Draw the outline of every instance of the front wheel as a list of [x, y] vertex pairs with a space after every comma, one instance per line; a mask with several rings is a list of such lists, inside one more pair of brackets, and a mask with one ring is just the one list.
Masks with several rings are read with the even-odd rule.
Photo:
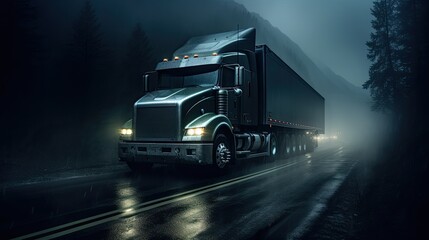
[[232, 159], [232, 146], [229, 140], [224, 134], [220, 133], [220, 134], [216, 135], [215, 140], [213, 146], [213, 167], [217, 170], [223, 170], [227, 168], [230, 163]]

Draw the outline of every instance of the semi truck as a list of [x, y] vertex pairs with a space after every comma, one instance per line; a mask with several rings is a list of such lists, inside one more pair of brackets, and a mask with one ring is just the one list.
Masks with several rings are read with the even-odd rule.
[[223, 171], [237, 160], [264, 157], [273, 160], [312, 151], [317, 147], [316, 135], [324, 133], [325, 118], [324, 113], [324, 98], [316, 91], [266, 45], [255, 45], [256, 29], [250, 28], [241, 30], [196, 37], [189, 39], [183, 46], [176, 50], [171, 58], [165, 58], [158, 63], [155, 70], [144, 75], [143, 82], [144, 94], [134, 105], [133, 117], [125, 123], [120, 131], [118, 150], [119, 160], [127, 163], [132, 170], [149, 170], [155, 163], [170, 164], [185, 164], [208, 165], [219, 171]]

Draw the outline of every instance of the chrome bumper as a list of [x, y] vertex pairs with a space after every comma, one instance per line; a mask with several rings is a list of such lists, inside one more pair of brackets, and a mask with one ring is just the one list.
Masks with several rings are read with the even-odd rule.
[[118, 146], [118, 154], [120, 161], [131, 161], [153, 163], [174, 163], [195, 164], [204, 165], [212, 163], [212, 153], [213, 143], [151, 143], [129, 142], [120, 142]]

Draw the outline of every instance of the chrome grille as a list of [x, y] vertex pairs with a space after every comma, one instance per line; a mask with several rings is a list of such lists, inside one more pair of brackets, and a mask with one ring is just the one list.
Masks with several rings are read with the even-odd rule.
[[141, 106], [136, 108], [135, 121], [134, 127], [135, 129], [135, 139], [145, 141], [174, 141], [178, 139], [178, 131], [179, 127], [178, 110], [176, 106], [171, 106], [141, 107]]

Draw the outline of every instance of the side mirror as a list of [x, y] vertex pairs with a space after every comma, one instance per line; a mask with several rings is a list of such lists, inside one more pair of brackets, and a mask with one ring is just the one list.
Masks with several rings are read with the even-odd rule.
[[234, 94], [238, 97], [240, 97], [242, 94], [242, 90], [239, 88], [234, 88]]
[[242, 66], [239, 66], [235, 67], [235, 77], [234, 82], [235, 86], [241, 86], [243, 82], [244, 72], [244, 67]]
[[143, 89], [145, 93], [148, 92], [155, 90], [157, 87], [158, 77], [158, 73], [155, 71], [151, 72], [149, 72], [144, 75], [143, 78]]
[[148, 92], [148, 83], [149, 75], [147, 74], [146, 73], [143, 77], [143, 90], [144, 92]]

